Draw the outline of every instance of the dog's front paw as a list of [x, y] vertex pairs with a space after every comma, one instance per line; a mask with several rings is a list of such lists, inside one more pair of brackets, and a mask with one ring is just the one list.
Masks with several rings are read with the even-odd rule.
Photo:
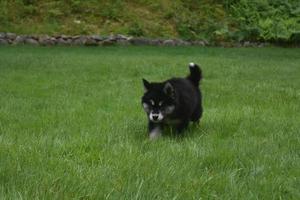
[[160, 128], [161, 127], [156, 127], [152, 129], [149, 134], [149, 139], [151, 140], [155, 140], [159, 138], [159, 136], [160, 138], [162, 134], [160, 133], [162, 132]]

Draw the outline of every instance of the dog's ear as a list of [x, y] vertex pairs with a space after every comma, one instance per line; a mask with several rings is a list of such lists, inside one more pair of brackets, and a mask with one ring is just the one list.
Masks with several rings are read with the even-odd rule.
[[151, 85], [146, 79], [142, 79], [143, 81], [144, 89], [146, 93], [150, 88], [150, 84]]
[[171, 97], [172, 98], [176, 97], [175, 96], [175, 92], [174, 88], [171, 84], [170, 82], [166, 82], [164, 86], [164, 90], [163, 88], [164, 93]]

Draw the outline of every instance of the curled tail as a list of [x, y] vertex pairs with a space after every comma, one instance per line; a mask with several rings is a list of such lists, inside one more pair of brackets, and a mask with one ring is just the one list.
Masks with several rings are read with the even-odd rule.
[[189, 64], [190, 74], [191, 75], [188, 75], [187, 79], [189, 79], [193, 84], [194, 85], [197, 87], [199, 86], [199, 83], [202, 78], [202, 72], [200, 68], [197, 64], [191, 63]]

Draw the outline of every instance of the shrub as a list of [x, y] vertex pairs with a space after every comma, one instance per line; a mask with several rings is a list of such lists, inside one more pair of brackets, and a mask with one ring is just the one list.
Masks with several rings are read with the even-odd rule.
[[300, 3], [297, 1], [292, 1], [284, 0], [286, 1], [272, 0], [241, 0], [236, 2], [230, 6], [230, 11], [233, 21], [238, 24], [239, 30], [237, 30], [235, 34], [238, 35], [241, 40], [252, 40], [275, 41], [286, 41], [290, 40], [292, 35], [299, 31], [300, 15]]
[[128, 30], [128, 34], [134, 36], [144, 36], [144, 32], [142, 26], [142, 25], [137, 22], [134, 22], [129, 26]]

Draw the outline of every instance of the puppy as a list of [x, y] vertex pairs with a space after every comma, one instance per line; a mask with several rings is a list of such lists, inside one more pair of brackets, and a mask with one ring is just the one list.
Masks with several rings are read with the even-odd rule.
[[143, 108], [147, 115], [148, 119], [148, 127], [149, 135], [150, 139], [155, 139], [160, 136], [165, 125], [171, 125], [175, 127], [177, 132], [180, 133], [187, 127], [190, 121], [194, 122], [199, 123], [202, 115], [203, 110], [202, 105], [202, 96], [199, 87], [200, 80], [202, 79], [202, 74], [201, 70], [197, 64], [191, 63], [189, 64], [190, 74], [185, 78], [172, 78], [167, 80], [163, 82], [149, 82], [143, 78], [143, 81], [145, 92], [141, 100]]

